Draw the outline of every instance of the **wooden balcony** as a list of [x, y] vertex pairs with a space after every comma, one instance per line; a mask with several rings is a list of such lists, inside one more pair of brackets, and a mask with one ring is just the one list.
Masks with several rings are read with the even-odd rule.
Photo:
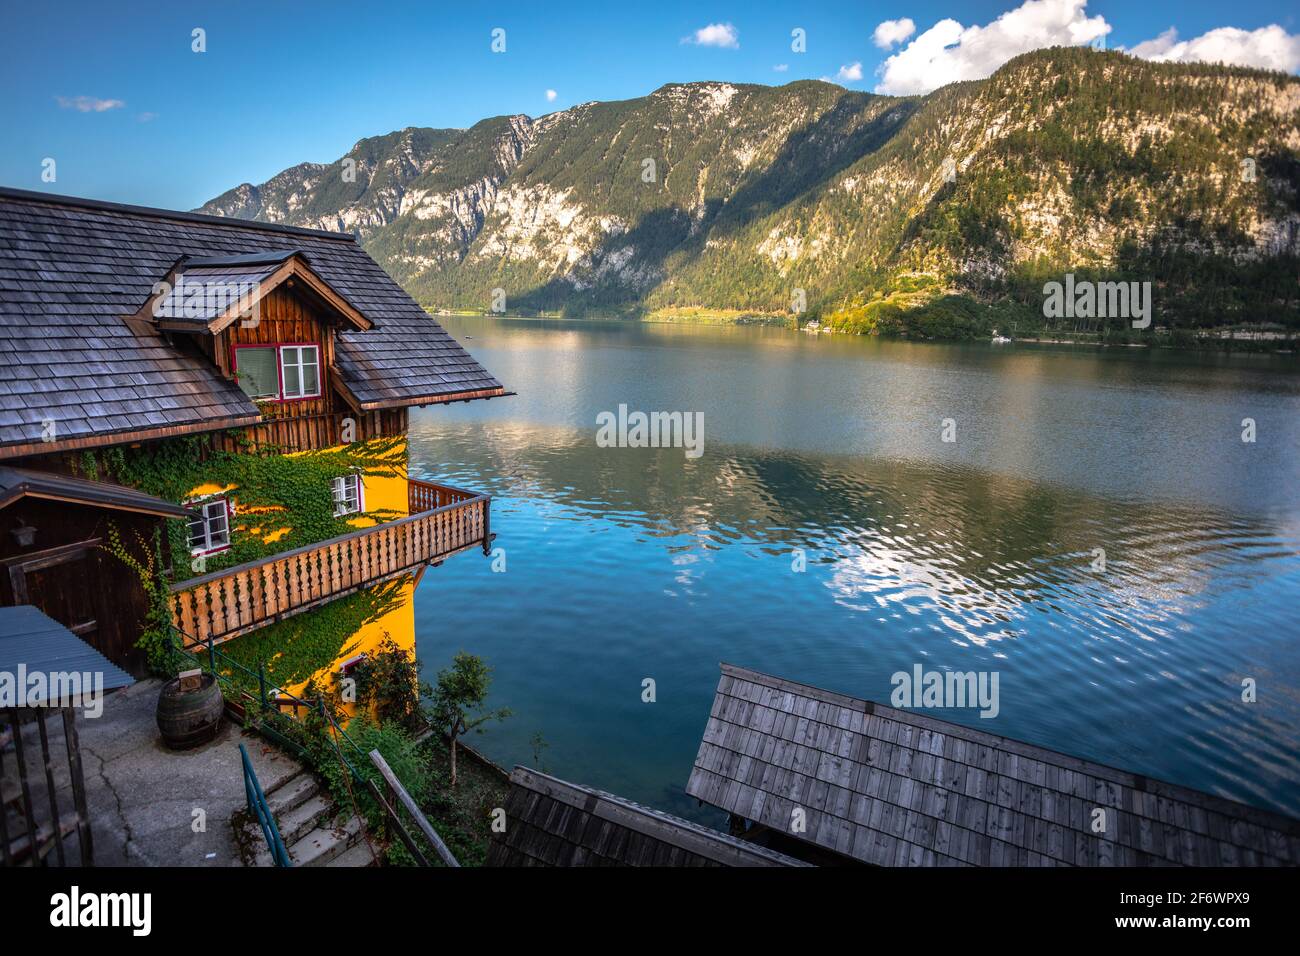
[[475, 547], [490, 552], [490, 498], [486, 495], [413, 479], [409, 483], [410, 516], [346, 534], [339, 537], [174, 584], [171, 597], [173, 621], [188, 645], [219, 643], [328, 602]]

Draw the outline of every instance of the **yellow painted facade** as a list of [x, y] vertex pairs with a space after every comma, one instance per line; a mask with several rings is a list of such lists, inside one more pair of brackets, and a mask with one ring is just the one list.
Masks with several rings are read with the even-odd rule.
[[[322, 686], [330, 686], [338, 675], [341, 666], [363, 654], [374, 652], [386, 639], [391, 638], [399, 648], [415, 656], [414, 577], [408, 576], [401, 587], [399, 599], [395, 606], [375, 620], [363, 625], [346, 644], [347, 649], [344, 656], [318, 671], [306, 680], [286, 688], [291, 693], [301, 696], [312, 679]], [[354, 706], [344, 705], [348, 715], [354, 715]]]

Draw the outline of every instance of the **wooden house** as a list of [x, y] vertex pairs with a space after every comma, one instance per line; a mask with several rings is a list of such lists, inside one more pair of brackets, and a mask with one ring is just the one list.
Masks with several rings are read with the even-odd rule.
[[709, 719], [685, 792], [731, 814], [734, 833], [819, 864], [902, 866], [1294, 866], [1300, 859], [1300, 823], [1286, 816], [924, 715], [724, 664]]
[[[311, 454], [370, 439], [405, 437], [410, 408], [509, 394], [366, 254], [350, 235], [0, 188], [0, 467], [0, 604], [34, 603], [117, 661], [138, 670], [142, 660], [132, 648], [142, 622], [142, 589], [103, 555], [105, 523], [141, 533], [165, 521], [186, 521], [193, 554], [201, 556], [226, 549], [238, 520], [238, 489], [201, 485], [182, 501], [163, 501], [85, 474], [77, 464], [82, 453], [200, 435], [203, 448], [253, 454]], [[360, 473], [330, 478], [336, 517], [362, 513], [368, 499], [383, 498], [395, 521], [356, 521], [353, 533], [173, 584], [172, 619], [191, 642], [224, 640], [377, 582], [412, 572], [474, 546], [487, 550], [491, 540], [488, 496], [409, 478], [404, 473], [382, 487]]]

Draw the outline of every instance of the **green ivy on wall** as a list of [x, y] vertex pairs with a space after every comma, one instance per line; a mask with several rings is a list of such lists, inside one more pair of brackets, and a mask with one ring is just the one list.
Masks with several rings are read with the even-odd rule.
[[[133, 448], [119, 446], [81, 455], [77, 466], [87, 478], [112, 480], [173, 502], [184, 504], [190, 491], [202, 485], [235, 486], [236, 513], [230, 529], [231, 548], [192, 564], [185, 520], [168, 521], [168, 542], [176, 581], [294, 549], [356, 530], [348, 521], [364, 516], [380, 522], [399, 517], [396, 513], [377, 510], [335, 518], [331, 480], [358, 471], [364, 476], [405, 476], [407, 461], [404, 436], [374, 439], [331, 450], [289, 456], [213, 451], [197, 436], [170, 439]], [[262, 540], [264, 536], [283, 527], [290, 531], [270, 543]], [[255, 508], [279, 509], [265, 514], [248, 513]]]

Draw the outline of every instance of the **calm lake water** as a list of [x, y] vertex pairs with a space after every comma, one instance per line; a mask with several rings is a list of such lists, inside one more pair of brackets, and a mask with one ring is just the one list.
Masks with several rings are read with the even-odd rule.
[[[505, 574], [471, 553], [426, 573], [416, 597], [417, 648], [428, 680], [459, 648], [483, 655], [494, 668], [493, 705], [513, 708], [514, 716], [470, 741], [504, 765], [534, 764], [532, 736], [542, 734], [545, 770], [696, 819], [714, 819], [683, 793], [724, 660], [852, 695], [889, 702], [891, 673], [913, 669], [999, 672], [1000, 714], [982, 720], [975, 710], [936, 710], [936, 716], [1300, 816], [1300, 372], [1291, 360], [984, 345], [940, 346], [812, 336], [771, 329], [443, 318], [446, 328], [519, 397], [416, 411], [411, 422], [412, 473], [492, 493], [492, 525], [507, 559]], [[704, 454], [692, 460], [679, 449], [597, 448], [597, 415], [622, 404], [633, 410], [703, 412]], [[642, 680], [655, 679], [658, 702], [642, 703]], [[1257, 703], [1241, 702], [1245, 678], [1257, 681]], [[1256, 442], [1241, 441], [1245, 417], [1256, 422]], [[942, 442], [942, 420], [953, 419], [957, 441]], [[1105, 550], [1105, 573], [1092, 569], [1098, 547]], [[797, 549], [806, 554], [806, 572], [793, 571]]]

